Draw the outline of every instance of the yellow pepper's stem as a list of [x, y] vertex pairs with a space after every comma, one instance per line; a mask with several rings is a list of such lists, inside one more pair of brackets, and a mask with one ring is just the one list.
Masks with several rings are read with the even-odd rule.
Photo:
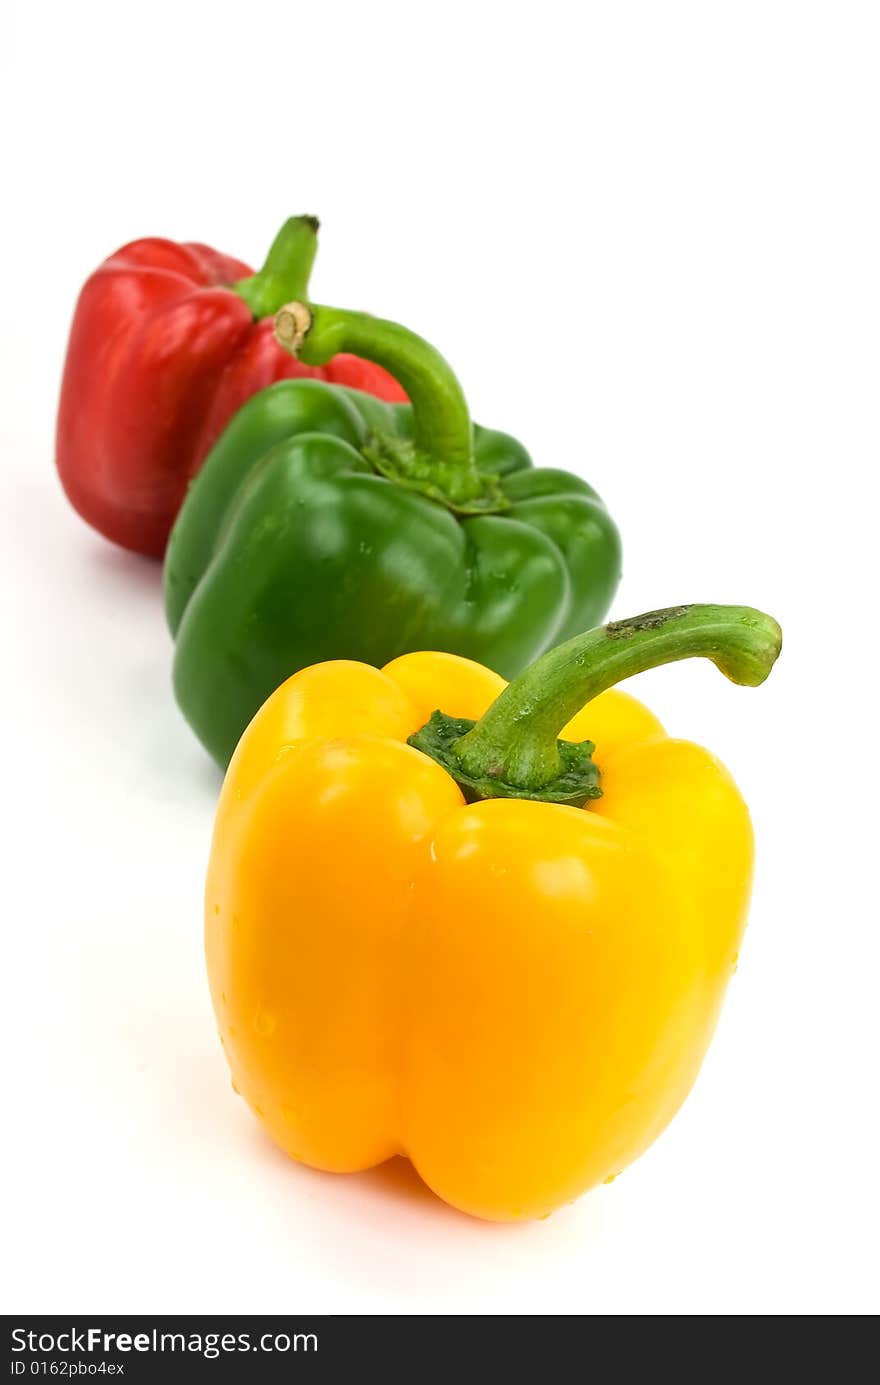
[[459, 721], [456, 735], [451, 719], [438, 715], [410, 741], [442, 762], [471, 798], [506, 796], [530, 797], [575, 804], [598, 795], [598, 772], [591, 761], [592, 743], [576, 745], [558, 740], [561, 730], [591, 699], [624, 679], [660, 665], [692, 657], [708, 657], [732, 682], [755, 687], [766, 679], [781, 649], [781, 629], [773, 618], [749, 607], [690, 605], [666, 609], [615, 622], [576, 637], [541, 657], [510, 684], [474, 726]]

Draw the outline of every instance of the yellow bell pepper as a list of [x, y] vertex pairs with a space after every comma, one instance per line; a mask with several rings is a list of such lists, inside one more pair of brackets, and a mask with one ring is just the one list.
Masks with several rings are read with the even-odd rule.
[[298, 672], [271, 696], [246, 730], [227, 773], [217, 814], [206, 892], [206, 949], [212, 997], [234, 1083], [274, 1141], [292, 1157], [322, 1170], [356, 1172], [403, 1153], [440, 1197], [468, 1213], [495, 1221], [540, 1217], [617, 1173], [647, 1148], [674, 1115], [695, 1079], [737, 959], [750, 889], [753, 847], [748, 811], [729, 773], [706, 749], [667, 737], [651, 711], [611, 685], [635, 672], [692, 655], [707, 655], [734, 681], [755, 686], [767, 676], [781, 646], [778, 625], [750, 608], [690, 606], [613, 623], [552, 650], [511, 684], [474, 662], [445, 653], [406, 654], [381, 670], [354, 662], [326, 662]]

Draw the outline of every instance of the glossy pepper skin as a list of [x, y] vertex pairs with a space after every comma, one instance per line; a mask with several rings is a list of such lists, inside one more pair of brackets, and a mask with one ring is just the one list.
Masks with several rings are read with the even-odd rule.
[[[217, 814], [205, 894], [206, 953], [212, 999], [233, 1082], [273, 1140], [294, 1159], [330, 1172], [356, 1172], [403, 1153], [440, 1197], [470, 1215], [500, 1221], [540, 1217], [620, 1172], [656, 1138], [684, 1100], [701, 1065], [740, 946], [752, 874], [753, 842], [748, 811], [730, 775], [708, 750], [668, 737], [649, 710], [610, 682], [669, 659], [707, 653], [733, 680], [755, 685], [767, 676], [781, 644], [776, 622], [748, 608], [686, 607], [607, 626], [548, 654], [508, 688], [491, 670], [447, 653], [409, 653], [380, 671], [356, 662], [332, 662], [302, 670], [275, 692], [245, 732], [225, 779]], [[461, 734], [437, 759], [415, 747], [432, 741], [439, 706]], [[562, 724], [575, 747], [554, 740]]]
[[373, 392], [388, 401], [406, 398], [394, 380], [379, 367], [346, 354], [316, 369], [294, 360], [274, 339], [272, 315], [292, 294], [304, 293], [315, 251], [317, 220], [303, 216], [285, 223], [258, 275], [240, 261], [204, 245], [152, 238], [134, 241], [112, 254], [86, 282], [75, 310], [63, 376], [56, 437], [57, 468], [69, 500], [84, 519], [111, 541], [137, 552], [161, 558], [173, 522], [190, 481], [231, 417], [254, 393], [280, 379], [310, 377], [330, 380]]
[[422, 340], [394, 324], [330, 309], [302, 309], [311, 325], [297, 348], [316, 362], [345, 348], [382, 362], [397, 376], [413, 404], [387, 406], [363, 394], [311, 381], [278, 383], [247, 403], [223, 434], [189, 492], [170, 539], [165, 568], [166, 610], [177, 643], [173, 684], [183, 712], [209, 752], [225, 766], [245, 726], [269, 694], [295, 670], [329, 659], [348, 658], [380, 666], [402, 653], [424, 648], [460, 653], [511, 676], [551, 645], [595, 623], [605, 614], [620, 576], [620, 544], [616, 527], [594, 489], [562, 470], [534, 468], [525, 449], [509, 435], [472, 426], [460, 387], [445, 362]]

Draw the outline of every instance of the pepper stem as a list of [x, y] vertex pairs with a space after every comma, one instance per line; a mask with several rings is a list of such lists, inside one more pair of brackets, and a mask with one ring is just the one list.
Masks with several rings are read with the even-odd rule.
[[271, 246], [263, 266], [257, 273], [239, 281], [231, 287], [247, 304], [255, 319], [274, 315], [288, 299], [305, 297], [317, 249], [318, 218], [305, 215], [288, 219], [281, 228]]
[[[707, 657], [734, 683], [756, 687], [766, 679], [781, 649], [781, 630], [773, 618], [746, 606], [688, 605], [652, 612], [583, 633], [545, 654], [503, 691], [478, 723], [448, 744], [441, 761], [455, 778], [460, 771], [468, 797], [520, 796], [575, 803], [596, 795], [596, 771], [589, 758], [590, 742], [577, 747], [557, 739], [567, 722], [592, 699], [624, 679], [660, 665], [692, 657]], [[412, 739], [417, 746], [431, 723]], [[582, 792], [573, 784], [573, 775], [582, 779]], [[578, 766], [572, 752], [580, 749], [582, 763]]]
[[413, 414], [413, 439], [375, 438], [367, 455], [381, 473], [437, 499], [460, 513], [486, 512], [508, 508], [494, 478], [482, 475], [474, 459], [473, 431], [467, 403], [459, 381], [443, 357], [426, 340], [397, 323], [356, 312], [292, 301], [276, 314], [275, 333], [280, 344], [308, 365], [323, 365], [339, 352], [348, 352], [381, 365], [401, 384], [411, 402]]

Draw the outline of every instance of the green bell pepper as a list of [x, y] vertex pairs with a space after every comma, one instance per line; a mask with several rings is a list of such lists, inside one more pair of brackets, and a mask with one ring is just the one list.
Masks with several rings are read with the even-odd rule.
[[620, 578], [620, 544], [616, 527], [593, 488], [562, 470], [536, 469], [522, 445], [508, 435], [472, 425], [460, 384], [446, 363], [426, 342], [401, 326], [368, 316], [324, 307], [289, 304], [276, 318], [277, 338], [304, 362], [317, 366], [343, 350], [382, 364], [403, 385], [411, 404], [391, 406], [355, 390], [311, 380], [280, 381], [255, 396], [233, 418], [193, 482], [170, 537], [165, 566], [166, 615], [177, 642], [173, 681], [178, 702], [199, 738], [221, 765], [226, 765], [245, 726], [271, 692], [297, 669], [325, 660], [352, 659], [380, 666], [402, 653], [423, 649], [455, 652], [513, 677], [545, 650], [602, 621]]

